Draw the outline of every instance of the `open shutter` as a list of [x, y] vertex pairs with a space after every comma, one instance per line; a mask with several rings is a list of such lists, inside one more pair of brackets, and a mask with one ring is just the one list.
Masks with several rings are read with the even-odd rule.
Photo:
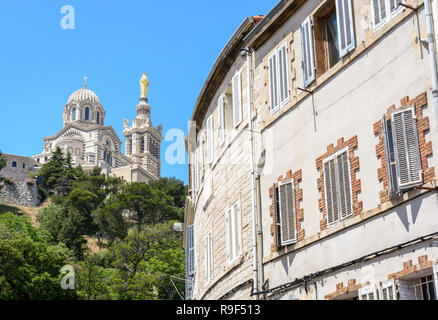
[[279, 192], [280, 214], [280, 227], [281, 245], [284, 246], [294, 242], [296, 242], [296, 224], [295, 201], [295, 197], [294, 182], [293, 180], [279, 185]]
[[279, 88], [280, 104], [282, 104], [286, 102], [289, 98], [289, 94], [288, 73], [288, 65], [287, 50], [287, 46], [285, 42], [278, 50], [279, 70], [278, 72], [279, 76]]
[[382, 291], [381, 300], [397, 300], [397, 296], [396, 289], [395, 281], [393, 279], [388, 281], [382, 282], [382, 288], [381, 286]]
[[213, 118], [211, 115], [207, 120], [207, 158], [209, 163], [211, 163], [213, 160]]
[[359, 300], [376, 300], [378, 299], [377, 295], [377, 291], [375, 286], [374, 285], [371, 285], [361, 288], [358, 290], [358, 294]]
[[342, 219], [343, 219], [353, 214], [352, 204], [351, 187], [351, 179], [350, 172], [348, 155], [348, 151], [345, 151], [337, 156], [337, 165], [338, 175], [337, 173], [338, 181], [338, 195], [339, 207]]
[[239, 221], [240, 219], [240, 215], [239, 202], [238, 202], [234, 204], [233, 209], [233, 217], [234, 221], [233, 222], [234, 248], [234, 254], [235, 254], [234, 258], [236, 258], [240, 253], [240, 225]]
[[390, 9], [391, 13], [395, 11], [400, 7], [400, 3], [403, 1], [399, 0], [390, 0]]
[[408, 107], [391, 113], [393, 139], [396, 159], [397, 168], [398, 184], [400, 189], [403, 190], [422, 183], [422, 176], [421, 159], [419, 151], [418, 135], [415, 116], [414, 107]]
[[270, 101], [270, 108], [271, 112], [273, 112], [277, 111], [279, 107], [278, 86], [277, 71], [278, 73], [277, 66], [277, 56], [275, 51], [274, 54], [271, 55], [268, 60], [269, 75], [269, 79]]
[[240, 74], [238, 73], [233, 77], [232, 81], [233, 107], [234, 126], [236, 126], [241, 122], [242, 118], [241, 94], [241, 87]]
[[219, 115], [218, 116], [218, 136], [219, 142], [221, 145], [224, 141], [225, 135], [225, 128], [224, 109], [224, 98], [222, 94], [221, 94], [218, 100], [218, 111]]
[[386, 1], [388, 0], [372, 0], [372, 4], [373, 8], [372, 8], [374, 24], [374, 28], [378, 27], [379, 26], [385, 22], [387, 17], [387, 6]]
[[273, 190], [274, 210], [274, 238], [276, 247], [280, 247], [281, 243], [279, 233], [279, 207], [278, 194], [276, 185], [274, 182], [273, 186]]
[[340, 56], [342, 57], [355, 48], [354, 27], [354, 18], [352, 4], [353, 0], [336, 0], [337, 25], [338, 27], [338, 36]]
[[304, 83], [304, 87], [306, 87], [315, 80], [315, 70], [314, 53], [314, 49], [312, 29], [312, 24], [310, 15], [301, 26], [300, 31], [301, 29], [301, 38], [302, 60], [303, 77]]
[[394, 148], [391, 125], [391, 121], [386, 119], [386, 115], [384, 115], [382, 119], [383, 133], [384, 150], [385, 154], [388, 183], [388, 194], [390, 198], [397, 194], [398, 190], [397, 177], [397, 173], [395, 155]]
[[324, 163], [324, 180], [325, 186], [324, 184], [326, 206], [327, 220], [327, 224], [331, 224], [339, 220], [338, 203], [336, 183], [336, 178], [335, 161], [336, 160], [332, 159]]

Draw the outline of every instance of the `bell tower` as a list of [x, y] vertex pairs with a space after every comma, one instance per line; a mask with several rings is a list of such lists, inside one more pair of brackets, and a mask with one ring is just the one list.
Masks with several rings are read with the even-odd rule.
[[133, 163], [138, 164], [144, 169], [158, 179], [161, 175], [161, 163], [160, 158], [161, 152], [162, 130], [161, 124], [156, 127], [152, 126], [152, 122], [150, 117], [151, 109], [148, 103], [147, 94], [148, 92], [149, 80], [144, 72], [140, 80], [140, 96], [139, 103], [136, 107], [136, 117], [132, 121], [132, 125], [129, 127], [129, 121], [125, 119], [123, 133], [125, 137], [125, 155], [133, 161]]

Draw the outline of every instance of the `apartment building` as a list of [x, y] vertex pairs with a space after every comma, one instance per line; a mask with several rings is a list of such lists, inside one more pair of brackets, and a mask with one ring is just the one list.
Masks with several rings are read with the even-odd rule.
[[435, 56], [436, 48], [435, 37], [438, 1], [348, 0], [280, 1], [265, 17], [247, 18], [222, 51], [201, 92], [192, 115], [193, 126], [188, 135], [190, 190], [186, 208], [187, 294], [188, 299], [414, 299], [431, 300], [438, 298], [438, 205], [436, 167], [438, 160], [435, 150], [438, 143], [437, 102], [438, 88]]

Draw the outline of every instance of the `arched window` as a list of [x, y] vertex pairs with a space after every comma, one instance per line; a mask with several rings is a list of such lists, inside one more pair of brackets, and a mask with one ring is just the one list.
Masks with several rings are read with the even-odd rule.
[[14, 160], [12, 163], [12, 167], [17, 167], [17, 164]]
[[87, 106], [85, 109], [85, 120], [89, 120], [89, 109]]
[[106, 149], [104, 152], [103, 158], [106, 162], [107, 159], [107, 156]]
[[76, 108], [75, 106], [72, 110], [72, 121], [75, 121], [76, 119]]
[[100, 114], [98, 110], [97, 113], [97, 124], [100, 124]]

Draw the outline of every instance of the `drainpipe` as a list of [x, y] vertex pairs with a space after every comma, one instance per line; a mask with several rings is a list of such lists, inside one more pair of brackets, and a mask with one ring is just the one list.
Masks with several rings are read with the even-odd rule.
[[433, 21], [430, 0], [424, 0], [426, 20], [427, 34], [427, 39], [429, 54], [431, 71], [432, 81], [432, 90], [433, 98], [435, 106], [435, 111], [436, 127], [438, 131], [438, 82], [437, 69], [435, 49], [435, 43], [433, 29]]
[[[247, 61], [247, 93], [248, 115], [248, 121], [250, 150], [251, 178], [251, 183], [252, 205], [252, 221], [253, 243], [253, 292], [259, 292], [258, 271], [258, 257], [257, 234], [257, 213], [256, 190], [255, 170], [254, 159], [254, 144], [253, 127], [252, 114], [251, 83], [251, 73], [252, 49], [247, 47], [241, 50], [242, 54], [246, 53]], [[254, 300], [258, 300], [258, 295], [254, 295]]]

